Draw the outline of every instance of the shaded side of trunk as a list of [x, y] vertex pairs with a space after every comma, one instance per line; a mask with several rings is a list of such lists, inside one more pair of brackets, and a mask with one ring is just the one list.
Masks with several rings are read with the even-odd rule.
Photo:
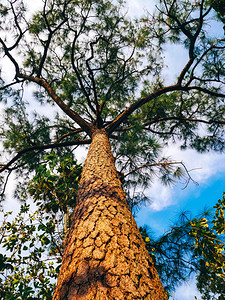
[[108, 138], [104, 129], [95, 131], [93, 138], [83, 170], [78, 195], [78, 203], [75, 210], [73, 218], [73, 222], [65, 243], [62, 265], [58, 279], [57, 288], [53, 300], [72, 299], [145, 299], [158, 300], [167, 299], [163, 288], [135, 221], [126, 202], [125, 195], [115, 167], [114, 160], [111, 150]]

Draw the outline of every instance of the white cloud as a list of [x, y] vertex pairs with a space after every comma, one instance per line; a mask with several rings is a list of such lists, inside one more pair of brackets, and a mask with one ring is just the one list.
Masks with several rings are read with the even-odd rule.
[[84, 163], [87, 156], [88, 151], [89, 147], [89, 145], [85, 146], [79, 146], [77, 151], [75, 151], [75, 158], [77, 159], [78, 163]]
[[[225, 159], [224, 155], [217, 153], [213, 152], [205, 153], [197, 153], [194, 149], [183, 150], [183, 151], [179, 149], [179, 145], [171, 145], [164, 150], [164, 156], [167, 157], [174, 161], [182, 161], [185, 165], [190, 174], [194, 181], [199, 184], [199, 192], [204, 183], [205, 184], [209, 185], [211, 179], [215, 176], [220, 174], [224, 172], [225, 166]], [[180, 203], [179, 195], [185, 185], [179, 184], [172, 186], [165, 186], [161, 184], [159, 180], [155, 180], [149, 189], [146, 194], [152, 199], [151, 209], [155, 211], [159, 211], [171, 205], [177, 204], [178, 200]], [[193, 192], [193, 184], [194, 184], [191, 180], [189, 184], [185, 190], [185, 194]]]
[[171, 160], [181, 161], [184, 163], [194, 180], [200, 183], [206, 182], [210, 177], [218, 173], [223, 171], [225, 166], [225, 159], [224, 155], [215, 152], [199, 153], [192, 149], [183, 150], [183, 151], [179, 149], [179, 145], [175, 144], [177, 145], [172, 145], [165, 150], [165, 156], [171, 157]]
[[198, 298], [196, 299], [201, 299], [201, 295], [197, 289], [196, 286], [196, 282], [194, 279], [190, 281], [181, 285], [181, 286], [177, 288], [175, 293], [173, 295], [173, 300], [194, 300], [196, 296]]
[[28, 11], [32, 13], [29, 15], [31, 15], [35, 12], [43, 8], [43, 1], [39, 0], [33, 1], [25, 0], [24, 2]]
[[164, 47], [164, 51], [163, 53], [164, 57], [164, 61], [165, 67], [162, 73], [163, 79], [164, 79], [166, 84], [174, 84], [174, 83], [177, 79], [177, 77], [185, 66], [189, 58], [187, 49], [184, 48], [183, 45], [179, 44], [171, 44], [167, 43]]
[[155, 211], [159, 211], [173, 204], [174, 200], [173, 193], [173, 188], [171, 188], [167, 186], [162, 185], [159, 180], [155, 181], [154, 181], [151, 187], [147, 193], [146, 193], [148, 197], [152, 200], [152, 203], [150, 205], [152, 210], [153, 209]]
[[147, 10], [149, 12], [153, 12], [153, 11], [155, 7], [155, 1], [153, 0], [152, 1], [146, 0], [129, 0], [131, 1], [127, 1], [127, 4], [129, 15], [133, 17], [139, 17], [145, 14]]

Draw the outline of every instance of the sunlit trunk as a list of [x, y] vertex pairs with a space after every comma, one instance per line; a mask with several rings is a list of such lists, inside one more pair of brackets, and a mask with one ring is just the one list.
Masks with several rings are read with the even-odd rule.
[[141, 236], [135, 221], [126, 202], [125, 195], [115, 167], [114, 160], [110, 147], [109, 140], [104, 129], [95, 131], [83, 170], [77, 199], [78, 203], [75, 210], [73, 218], [73, 222], [66, 240], [61, 270], [58, 279], [57, 288], [55, 293], [53, 299], [133, 299], [167, 299], [161, 283]]

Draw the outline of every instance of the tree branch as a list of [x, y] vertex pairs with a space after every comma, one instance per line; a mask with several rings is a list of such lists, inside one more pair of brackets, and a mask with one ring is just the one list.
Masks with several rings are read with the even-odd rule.
[[[4, 183], [2, 190], [0, 194], [0, 198], [4, 196], [5, 190], [9, 179], [10, 173], [11, 175], [12, 170], [9, 170]], [[1, 198], [0, 200], [1, 202]]]
[[24, 82], [26, 80], [17, 80], [13, 82], [12, 82], [1, 87], [0, 86], [0, 90], [2, 90], [7, 89], [7, 88], [16, 84]]
[[145, 123], [144, 126], [146, 126], [160, 122], [165, 121], [175, 120], [182, 121], [186, 121], [202, 123], [209, 124], [225, 124], [225, 120], [219, 120], [221, 121], [215, 120], [206, 120], [194, 118], [190, 118], [180, 117], [175, 116], [173, 117], [166, 117], [154, 119], [150, 121]]
[[16, 47], [17, 47], [24, 34], [28, 29], [28, 28], [25, 30], [23, 32], [18, 21], [18, 16], [17, 16], [14, 8], [13, 3], [10, 3], [11, 8], [13, 13], [14, 19], [16, 26], [19, 31], [19, 35], [17, 39], [14, 44], [10, 47], [7, 49], [10, 51], [14, 49]]
[[108, 134], [111, 134], [124, 120], [128, 118], [128, 116], [132, 114], [135, 110], [139, 108], [145, 104], [165, 93], [175, 91], [184, 89], [179, 85], [177, 84], [170, 86], [160, 89], [149, 95], [136, 101], [136, 102], [132, 104], [128, 107], [121, 113], [119, 114], [117, 118], [112, 121], [106, 128]]
[[124, 178], [137, 171], [144, 168], [151, 167], [157, 167], [161, 166], [165, 168], [172, 165], [182, 165], [185, 170], [186, 173], [188, 177], [185, 183], [185, 187], [182, 189], [185, 189], [189, 183], [191, 181], [195, 183], [196, 185], [199, 184], [195, 181], [193, 179], [190, 175], [190, 171], [188, 171], [184, 163], [181, 161], [171, 162], [165, 161], [163, 162], [153, 163], [149, 164], [145, 164], [138, 167], [137, 167], [131, 171], [125, 174], [122, 174], [123, 179]]
[[19, 74], [18, 78], [19, 77], [20, 77], [31, 82], [33, 82], [41, 86], [46, 90], [49, 95], [60, 108], [73, 120], [91, 137], [93, 130], [92, 126], [82, 118], [79, 114], [75, 112], [66, 105], [57, 95], [51, 86], [44, 80], [37, 77], [29, 76], [25, 74]]
[[48, 38], [44, 47], [44, 50], [37, 74], [37, 77], [40, 77], [41, 75], [42, 70], [47, 56], [48, 51], [51, 41], [52, 38], [54, 34], [67, 20], [66, 18], [53, 30], [51, 29], [49, 24], [47, 18], [45, 10], [46, 2], [43, 9], [43, 15], [46, 22], [47, 28], [48, 26], [49, 33]]
[[10, 60], [13, 64], [15, 68], [15, 79], [20, 73], [20, 71], [19, 66], [17, 62], [11, 54], [8, 47], [7, 47], [5, 43], [2, 39], [1, 37], [0, 39], [0, 43], [2, 44], [5, 54]]
[[192, 86], [186, 87], [186, 86], [181, 89], [181, 90], [185, 91], [196, 90], [200, 91], [206, 94], [217, 97], [225, 98], [225, 93], [221, 93], [209, 90], [210, 89], [199, 87], [201, 86]]
[[31, 152], [38, 150], [42, 150], [58, 148], [68, 146], [81, 145], [90, 144], [91, 142], [91, 140], [90, 139], [86, 140], [81, 140], [78, 138], [77, 140], [73, 141], [66, 142], [62, 143], [55, 143], [43, 145], [36, 145], [22, 150], [17, 152], [17, 153], [8, 163], [4, 164], [0, 164], [1, 168], [0, 169], [0, 173], [1, 173], [6, 170], [13, 170], [16, 168], [13, 168], [9, 167], [21, 157], [25, 154]]
[[83, 129], [76, 129], [72, 131], [63, 135], [55, 141], [55, 144], [62, 140], [63, 139], [69, 136], [72, 136], [83, 131]]
[[[83, 18], [82, 23], [78, 32], [75, 30], [70, 28], [75, 34], [72, 44], [71, 53], [71, 61], [73, 69], [76, 75], [80, 86], [83, 93], [87, 100], [88, 104], [88, 105], [93, 113], [96, 114], [96, 112], [91, 102], [90, 97], [87, 91], [83, 82], [82, 76], [79, 71], [78, 66], [76, 66], [75, 61], [75, 46], [78, 38], [82, 32], [83, 29], [86, 23], [91, 7], [92, 6], [90, 6], [85, 16], [82, 15]], [[78, 62], [78, 59], [77, 60]]]

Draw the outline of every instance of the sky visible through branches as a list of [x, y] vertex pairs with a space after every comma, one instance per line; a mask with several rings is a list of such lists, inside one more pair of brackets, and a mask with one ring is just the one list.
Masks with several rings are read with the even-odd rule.
[[[188, 211], [192, 212], [193, 216], [201, 212], [206, 207], [212, 207], [217, 200], [222, 197], [224, 189], [224, 179], [223, 172], [225, 168], [225, 155], [211, 152], [202, 154], [198, 154], [195, 150], [189, 150], [181, 151], [178, 144], [170, 144], [164, 151], [164, 155], [178, 161], [184, 162], [193, 179], [198, 185], [191, 181], [188, 186], [184, 189], [185, 183], [179, 183], [175, 186], [169, 187], [162, 186], [159, 181], [155, 180], [152, 185], [145, 194], [150, 197], [152, 203], [138, 212], [136, 220], [139, 226], [151, 224], [151, 228], [158, 234], [165, 232], [182, 211]], [[165, 58], [168, 69], [164, 71], [168, 81], [177, 75], [171, 71], [176, 62], [176, 71], [182, 69], [182, 65], [187, 53], [178, 46], [168, 46], [165, 53]], [[142, 0], [128, 0], [129, 9], [128, 13], [132, 16], [142, 15], [143, 9], [150, 11], [154, 6], [154, 1]], [[176, 291], [175, 299], [194, 299], [194, 296], [198, 296], [198, 292], [193, 287], [194, 283], [190, 281], [189, 286], [182, 286]], [[15, 206], [15, 202], [11, 200], [11, 195], [10, 191], [13, 185], [12, 177], [7, 188], [8, 200], [4, 205], [6, 210], [12, 210]], [[84, 147], [82, 150], [77, 151], [77, 158], [82, 162], [86, 155], [86, 151]], [[37, 9], [39, 5], [43, 1], [32, 1], [32, 9]], [[7, 67], [7, 72], [10, 78], [10, 71], [6, 58], [1, 62]], [[201, 130], [204, 130], [204, 126], [200, 124]], [[32, 93], [30, 90], [30, 94], [25, 96], [30, 97]], [[31, 4], [31, 0], [26, 2]]]

